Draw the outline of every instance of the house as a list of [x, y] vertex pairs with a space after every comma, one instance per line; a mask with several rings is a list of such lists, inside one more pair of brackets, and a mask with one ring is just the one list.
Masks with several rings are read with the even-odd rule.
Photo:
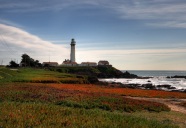
[[100, 60], [98, 63], [98, 65], [109, 65], [109, 62], [105, 60]]
[[58, 66], [58, 63], [56, 62], [43, 62], [42, 65], [45, 66], [49, 66], [54, 67]]
[[97, 63], [95, 62], [83, 62], [78, 66], [97, 66]]
[[64, 62], [63, 60], [62, 66], [77, 66], [79, 65], [75, 62], [73, 62], [68, 59], [66, 61], [66, 58]]

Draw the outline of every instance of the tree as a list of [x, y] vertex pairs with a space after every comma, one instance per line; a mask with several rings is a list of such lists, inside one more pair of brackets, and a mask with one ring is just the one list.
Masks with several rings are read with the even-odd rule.
[[9, 64], [10, 66], [8, 67], [19, 67], [19, 63], [18, 65], [15, 61], [10, 61]]
[[21, 64], [22, 62], [22, 66], [28, 67], [26, 66], [33, 67], [41, 67], [42, 66], [41, 62], [40, 64], [38, 60], [35, 60], [26, 54], [24, 54], [20, 57], [22, 57]]
[[30, 57], [26, 54], [24, 54], [21, 56], [22, 58], [21, 62], [23, 67], [24, 66], [27, 67], [25, 66], [30, 66]]
[[34, 63], [35, 67], [42, 67], [42, 65], [43, 64], [39, 63], [39, 60], [35, 60]]

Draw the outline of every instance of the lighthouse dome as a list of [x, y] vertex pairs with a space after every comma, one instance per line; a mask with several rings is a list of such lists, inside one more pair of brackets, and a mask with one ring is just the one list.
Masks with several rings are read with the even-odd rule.
[[71, 44], [76, 44], [75, 39], [72, 39], [71, 42]]

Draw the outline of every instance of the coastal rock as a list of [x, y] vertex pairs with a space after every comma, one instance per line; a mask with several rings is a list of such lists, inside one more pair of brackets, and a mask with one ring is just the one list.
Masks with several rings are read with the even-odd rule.
[[171, 85], [157, 85], [158, 88], [165, 88], [170, 89], [171, 87]]
[[165, 78], [185, 78], [186, 80], [186, 76], [180, 76], [176, 75], [174, 76], [168, 76]]
[[122, 78], [138, 78], [138, 76], [134, 74], [132, 74], [127, 71], [122, 74]]
[[156, 87], [154, 85], [150, 84], [142, 84], [142, 88], [143, 87], [147, 89], [156, 89]]
[[137, 79], [149, 79], [154, 77], [144, 77], [138, 76]]
[[172, 86], [168, 89], [176, 89], [176, 87], [172, 87]]
[[121, 85], [128, 88], [138, 89], [142, 86], [139, 84], [123, 84], [125, 85]]

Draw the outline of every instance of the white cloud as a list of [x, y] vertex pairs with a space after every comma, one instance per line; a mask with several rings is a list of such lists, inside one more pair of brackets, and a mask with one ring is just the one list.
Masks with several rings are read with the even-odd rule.
[[[80, 48], [79, 50], [77, 46], [76, 53], [76, 59], [78, 63], [86, 61], [92, 61], [97, 62], [100, 60], [108, 60], [115, 67], [122, 69], [162, 69], [167, 69], [171, 66], [163, 67], [161, 65], [172, 64], [176, 67], [178, 67], [174, 65], [179, 65], [178, 69], [185, 69], [185, 62], [182, 57], [186, 55], [186, 47], [180, 48], [158, 49], [137, 49], [125, 50], [119, 49], [111, 50], [85, 49]], [[1, 46], [0, 53], [0, 63], [7, 64], [11, 59], [20, 61], [22, 53], [26, 53], [32, 58], [40, 60], [40, 62], [47, 61], [49, 60], [49, 56], [51, 61], [56, 61], [60, 63], [65, 59], [69, 58], [70, 49], [65, 48], [61, 45], [54, 44], [48, 41], [46, 41], [19, 28], [14, 27], [2, 24], [0, 24], [0, 48]]]
[[11, 0], [7, 1], [3, 0], [0, 3], [0, 7], [1, 11], [15, 13], [20, 12], [24, 13], [28, 12], [49, 11], [57, 11], [62, 10], [66, 8], [76, 9], [88, 7], [93, 6], [95, 6], [107, 9], [112, 11], [109, 12], [116, 12], [121, 17], [119, 18], [126, 19], [143, 20], [145, 21], [147, 25], [163, 27], [165, 27], [186, 28], [186, 23], [185, 25], [186, 20], [185, 16], [186, 12], [186, 4], [185, 0], [131, 0], [98, 0], [93, 0], [95, 1], [89, 0], [43, 0], [37, 1], [39, 0], [25, 1], [20, 0], [14, 1], [16, 0]]
[[[79, 62], [84, 61], [92, 61], [97, 62], [100, 60], [107, 60], [115, 67], [122, 70], [125, 69], [141, 70], [143, 69], [150, 70], [154, 69], [155, 70], [169, 70], [173, 69], [178, 70], [186, 70], [184, 63], [186, 63], [186, 60], [183, 60], [183, 56], [186, 56], [186, 48], [179, 49], [173, 48], [169, 48], [171, 49], [143, 49], [123, 50], [120, 49], [116, 50], [82, 50], [77, 52], [77, 59]], [[178, 65], [179, 65], [179, 67], [175, 66]]]
[[93, 53], [93, 56], [94, 54], [96, 59], [97, 57], [95, 56], [109, 56], [107, 57], [116, 56], [131, 55], [146, 55], [157, 56], [161, 55], [159, 56], [166, 55], [164, 56], [168, 55], [170, 56], [180, 54], [186, 54], [186, 48], [182, 48], [184, 49], [141, 49], [125, 50], [120, 50], [122, 49], [118, 50], [120, 49], [116, 50], [82, 50], [78, 53], [81, 54], [82, 54], [82, 55], [86, 53], [88, 54], [89, 53]]
[[1, 54], [0, 59], [5, 61], [4, 62], [7, 64], [10, 60], [11, 59], [15, 59], [20, 61], [22, 53], [26, 53], [32, 57], [33, 59], [37, 59], [41, 61], [41, 62], [50, 60], [49, 59], [49, 56], [51, 61], [56, 61], [60, 63], [66, 58], [68, 58], [69, 54], [69, 50], [66, 48], [60, 45], [54, 44], [48, 41], [46, 41], [21, 29], [15, 27], [2, 24], [0, 24], [0, 44], [1, 48], [0, 53]]
[[113, 7], [112, 8], [120, 14], [121, 18], [126, 19], [131, 19], [144, 20], [148, 26], [150, 23], [152, 27], [154, 25], [155, 27], [159, 26], [160, 27], [169, 27], [182, 28], [186, 28], [186, 23], [185, 25], [186, 20], [185, 16], [186, 10], [186, 2], [184, 1], [178, 0], [180, 1], [169, 1], [165, 0], [161, 1], [152, 0], [146, 1], [142, 0], [142, 1], [133, 0], [133, 3], [128, 4], [124, 4], [116, 5]]
[[2, 0], [4, 1], [0, 1], [0, 9], [4, 9], [2, 10], [6, 12], [11, 12], [15, 13], [19, 12], [23, 13], [28, 12], [48, 11], [48, 10], [52, 11], [56, 11], [61, 10], [65, 8], [71, 7], [76, 8], [78, 8], [85, 4], [88, 5], [97, 5], [98, 3], [97, 1], [85, 0], [51, 0], [39, 0], [41, 1], [35, 0], [30, 1], [16, 0], [18, 1], [12, 0], [8, 0], [10, 1]]

